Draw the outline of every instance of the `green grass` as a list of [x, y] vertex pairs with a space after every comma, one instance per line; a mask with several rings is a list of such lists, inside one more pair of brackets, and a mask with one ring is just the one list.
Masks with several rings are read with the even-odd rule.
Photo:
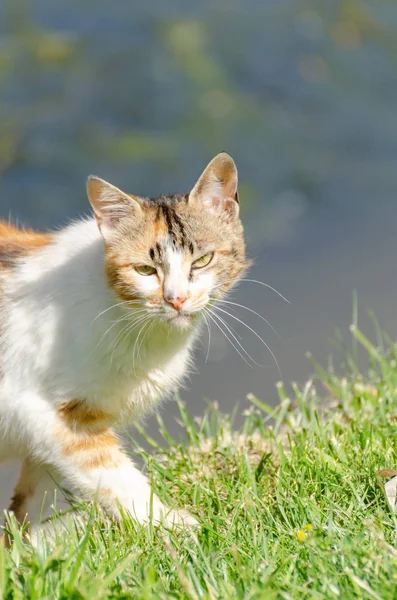
[[397, 467], [397, 352], [395, 346], [383, 351], [381, 338], [376, 348], [354, 328], [354, 339], [368, 354], [369, 369], [365, 376], [360, 374], [351, 356], [346, 356], [346, 372], [343, 378], [320, 369], [320, 378], [301, 389], [295, 388], [291, 399], [280, 386], [280, 405], [274, 410], [254, 398], [240, 430], [233, 434], [230, 418], [221, 415], [215, 405], [209, 409], [200, 422], [193, 421], [180, 403], [180, 413], [187, 437], [186, 443], [175, 443], [158, 420], [164, 436], [164, 449], [156, 446], [151, 456], [138, 449], [145, 460], [156, 491], [166, 502], [188, 508], [200, 519], [201, 529], [194, 533], [137, 528], [126, 517], [121, 526], [116, 526], [87, 507], [85, 526], [71, 526], [58, 538], [55, 550], [44, 546], [39, 553], [23, 542], [13, 522], [15, 541], [11, 551], [0, 547], [0, 598], [48, 599], [113, 598], [161, 599], [169, 598], [226, 599], [364, 598], [384, 600], [397, 598], [397, 565], [396, 518], [389, 508], [377, 479], [379, 470]]

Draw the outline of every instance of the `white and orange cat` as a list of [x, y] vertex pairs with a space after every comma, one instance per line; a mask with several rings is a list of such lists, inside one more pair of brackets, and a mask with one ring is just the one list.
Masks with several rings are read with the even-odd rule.
[[55, 488], [65, 488], [88, 500], [96, 499], [109, 514], [117, 518], [120, 506], [140, 522], [190, 523], [194, 520], [186, 512], [168, 509], [152, 494], [147, 480], [126, 455], [114, 431], [138, 419], [153, 408], [162, 397], [176, 388], [186, 374], [205, 309], [221, 297], [238, 279], [247, 267], [243, 230], [239, 217], [236, 167], [230, 156], [222, 152], [211, 161], [189, 194], [146, 199], [127, 194], [99, 178], [90, 177], [87, 184], [88, 196], [96, 218], [80, 221], [54, 234], [41, 234], [0, 223], [0, 461], [13, 457], [23, 458], [22, 469], [10, 507], [19, 521], [28, 520], [32, 532], [36, 529], [44, 512], [43, 499], [53, 502]]

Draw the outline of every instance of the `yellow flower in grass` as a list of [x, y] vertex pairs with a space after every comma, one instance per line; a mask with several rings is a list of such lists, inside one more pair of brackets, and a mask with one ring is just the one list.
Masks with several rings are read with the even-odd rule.
[[304, 526], [304, 530], [306, 530], [308, 532], [313, 530], [313, 526], [311, 524], [307, 524]]
[[297, 534], [297, 537], [300, 542], [303, 542], [306, 538], [306, 534], [304, 530], [299, 530]]

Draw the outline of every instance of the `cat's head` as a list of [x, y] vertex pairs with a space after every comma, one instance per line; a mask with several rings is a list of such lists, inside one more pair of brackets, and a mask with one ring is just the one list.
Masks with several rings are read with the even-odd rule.
[[183, 195], [164, 195], [154, 199], [142, 198], [127, 194], [99, 178], [90, 177], [87, 184], [88, 196], [105, 243], [105, 265], [108, 283], [121, 300], [133, 309], [143, 308], [150, 314], [179, 327], [189, 327], [207, 305], [223, 295], [226, 290], [232, 286], [249, 266], [246, 256], [243, 229], [239, 216], [239, 203], [237, 189], [237, 170], [234, 162], [228, 154], [222, 152], [209, 163], [190, 193]]

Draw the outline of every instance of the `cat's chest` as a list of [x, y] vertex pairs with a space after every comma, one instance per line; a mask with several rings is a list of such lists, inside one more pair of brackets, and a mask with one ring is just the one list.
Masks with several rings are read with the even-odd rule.
[[94, 384], [93, 392], [97, 400], [102, 405], [111, 407], [112, 412], [119, 413], [129, 419], [135, 419], [149, 410], [164, 396], [177, 388], [187, 371], [190, 351], [187, 347], [164, 359], [147, 364], [141, 363], [135, 364], [131, 361], [126, 361], [123, 365], [119, 364], [114, 368], [107, 371], [103, 370]]

